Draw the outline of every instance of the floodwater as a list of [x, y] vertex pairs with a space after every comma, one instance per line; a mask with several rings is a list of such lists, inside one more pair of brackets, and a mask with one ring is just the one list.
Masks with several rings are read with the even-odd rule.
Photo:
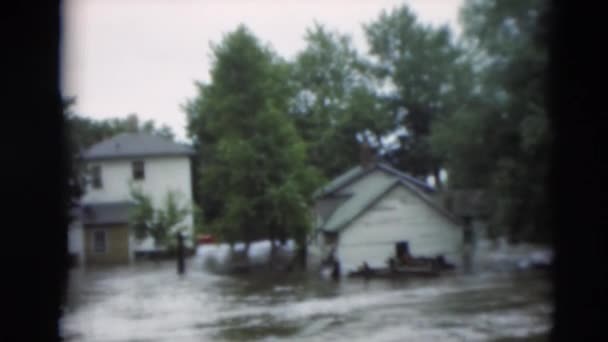
[[69, 300], [60, 326], [66, 341], [248, 341], [252, 340], [339, 341], [483, 341], [546, 340], [551, 326], [551, 287], [546, 274], [540, 271], [483, 272], [469, 275], [455, 274], [433, 279], [387, 280], [362, 280], [344, 279], [339, 282], [322, 279], [313, 275], [297, 274], [252, 275], [235, 277], [215, 275], [197, 269], [191, 259], [187, 264], [187, 274], [177, 276], [175, 262], [147, 263], [104, 269], [73, 269], [70, 274]]

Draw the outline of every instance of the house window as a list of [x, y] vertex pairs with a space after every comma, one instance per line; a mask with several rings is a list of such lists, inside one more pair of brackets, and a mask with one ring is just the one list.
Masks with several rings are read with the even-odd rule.
[[102, 167], [98, 165], [94, 165], [91, 170], [92, 174], [92, 184], [93, 188], [98, 189], [102, 188], [101, 168]]
[[107, 248], [106, 230], [98, 230], [93, 232], [93, 251], [96, 253], [105, 253]]
[[333, 245], [337, 244], [338, 240], [338, 234], [336, 233], [329, 233], [329, 232], [324, 234], [324, 240], [325, 244], [329, 245]]
[[143, 180], [145, 177], [144, 166], [144, 162], [142, 161], [134, 161], [132, 164], [132, 175], [134, 180]]

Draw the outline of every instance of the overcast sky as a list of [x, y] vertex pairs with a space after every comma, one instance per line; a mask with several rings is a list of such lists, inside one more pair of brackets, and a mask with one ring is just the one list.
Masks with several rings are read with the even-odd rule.
[[180, 140], [185, 138], [185, 115], [179, 106], [196, 95], [194, 80], [209, 81], [210, 42], [220, 42], [223, 35], [235, 29], [242, 22], [264, 43], [269, 43], [282, 57], [291, 58], [304, 47], [304, 32], [316, 20], [329, 28], [351, 35], [357, 48], [364, 53], [367, 49], [361, 26], [375, 19], [383, 9], [391, 9], [406, 2], [418, 15], [420, 20], [435, 25], [448, 24], [457, 30], [457, 14], [463, 0], [413, 0], [409, 1], [383, 0], [282, 0], [205, 0], [64, 0], [62, 86], [64, 95], [78, 97], [74, 109], [79, 114], [95, 118], [121, 117], [135, 112], [143, 119], [154, 119], [157, 123], [170, 125]]

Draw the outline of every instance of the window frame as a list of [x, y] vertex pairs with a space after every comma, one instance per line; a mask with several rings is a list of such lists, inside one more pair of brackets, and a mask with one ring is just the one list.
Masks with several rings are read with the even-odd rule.
[[[132, 179], [135, 181], [141, 181], [145, 180], [145, 162], [142, 160], [135, 160], [131, 162]], [[140, 167], [140, 169], [137, 168]]]
[[102, 174], [102, 169], [101, 165], [96, 164], [98, 165], [92, 165], [91, 168], [91, 185], [93, 189], [102, 189], [103, 187]]
[[[92, 249], [93, 253], [98, 254], [106, 254], [108, 250], [108, 242], [107, 231], [104, 229], [97, 229], [92, 231]], [[99, 233], [103, 233], [103, 250], [98, 249], [98, 242], [99, 242], [97, 238]]]

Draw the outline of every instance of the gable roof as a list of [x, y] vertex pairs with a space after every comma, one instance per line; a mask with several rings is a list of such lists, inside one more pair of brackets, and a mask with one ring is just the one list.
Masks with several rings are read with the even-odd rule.
[[397, 186], [403, 186], [412, 192], [432, 208], [455, 224], [460, 224], [459, 220], [452, 214], [426, 195], [428, 193], [434, 192], [436, 190], [421, 181], [384, 164], [376, 164], [375, 166], [365, 169], [358, 167], [352, 169], [335, 179], [316, 193], [316, 198], [324, 196], [332, 196], [339, 190], [370, 173], [371, 171], [379, 169], [389, 173], [394, 176], [393, 178], [379, 179], [375, 182], [364, 185], [364, 187], [355, 192], [350, 194], [348, 199], [331, 213], [326, 221], [322, 223], [318, 229], [326, 232], [338, 232], [342, 230], [371, 207], [386, 194]]
[[376, 170], [381, 170], [390, 174], [398, 178], [399, 179], [412, 184], [421, 190], [427, 193], [431, 193], [436, 191], [435, 189], [426, 183], [414, 177], [396, 169], [384, 163], [376, 163], [370, 167], [365, 168], [359, 165], [349, 170], [335, 178], [323, 187], [319, 189], [317, 189], [313, 195], [316, 198], [327, 195], [332, 194], [337, 191], [352, 183], [358, 179]]
[[87, 160], [118, 159], [140, 157], [165, 156], [186, 156], [194, 154], [194, 150], [189, 146], [173, 142], [165, 138], [147, 133], [123, 133], [93, 145], [82, 154], [83, 159]]
[[327, 220], [322, 225], [320, 229], [327, 232], [336, 232], [341, 230], [367, 209], [381, 197], [391, 189], [398, 183], [398, 179], [389, 179], [375, 186], [371, 186], [364, 190], [358, 191], [350, 195], [350, 198], [332, 212]]
[[118, 224], [129, 223], [130, 210], [134, 204], [127, 201], [121, 201], [119, 202], [105, 202], [86, 204], [82, 205], [77, 211], [78, 217], [84, 225]]
[[462, 224], [459, 219], [423, 193], [410, 184], [401, 180], [395, 179], [377, 187], [372, 191], [362, 191], [351, 195], [351, 198], [338, 208], [330, 215], [328, 220], [323, 223], [319, 229], [326, 232], [337, 232], [341, 231], [375, 204], [385, 195], [397, 186], [402, 186], [411, 191], [433, 209], [456, 225]]

